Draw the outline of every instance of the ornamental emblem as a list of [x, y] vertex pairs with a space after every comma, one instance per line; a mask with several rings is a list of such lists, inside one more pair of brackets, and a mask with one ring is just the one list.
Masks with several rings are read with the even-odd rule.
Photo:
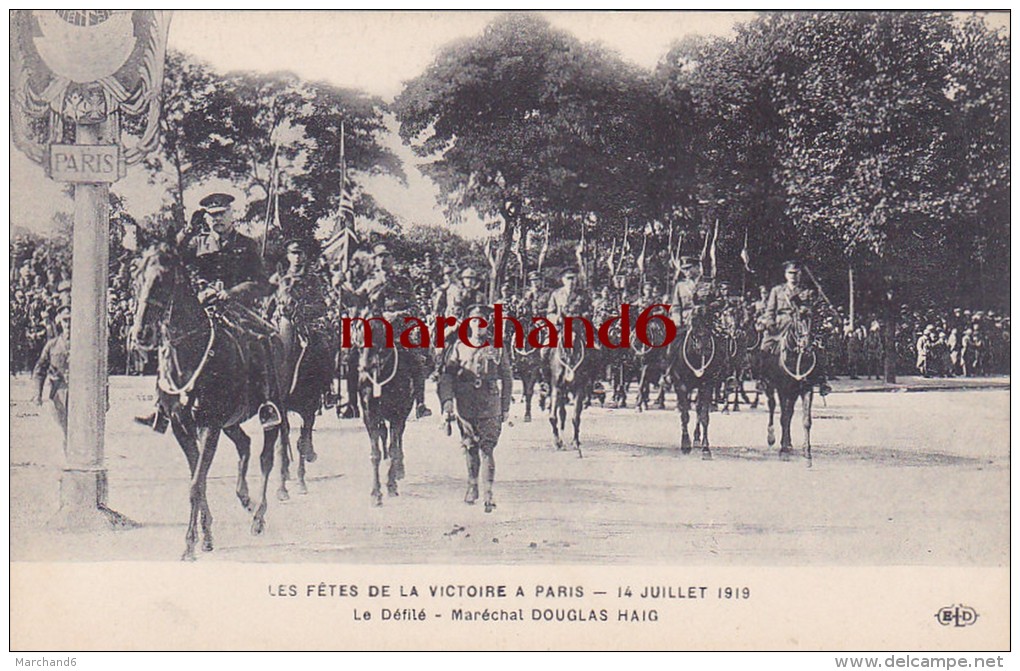
[[149, 152], [157, 148], [159, 140], [159, 90], [162, 83], [170, 12], [143, 10], [20, 10], [11, 12], [11, 69], [12, 133], [16, 146], [38, 163], [45, 164], [48, 144], [63, 142], [67, 123], [93, 124], [111, 121], [122, 131], [121, 115], [140, 117], [140, 123], [130, 125], [137, 136], [124, 147], [123, 155], [128, 165], [137, 163]]

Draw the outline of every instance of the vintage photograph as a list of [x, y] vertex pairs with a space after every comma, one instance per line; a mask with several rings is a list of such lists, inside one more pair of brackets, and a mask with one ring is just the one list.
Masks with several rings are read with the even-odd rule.
[[[316, 642], [159, 637], [182, 625], [167, 607], [117, 612], [153, 623], [138, 640], [64, 630], [27, 596], [48, 566], [84, 591], [151, 570], [168, 570], [167, 585], [197, 576], [246, 604], [344, 604], [343, 619], [428, 619], [429, 638], [371, 628], [388, 647], [458, 647], [465, 621], [506, 622], [521, 638], [495, 633], [465, 648], [605, 648], [597, 623], [632, 626], [617, 647], [692, 649], [1008, 649], [1010, 537], [1010, 14], [1005, 12], [417, 12], [19, 10], [10, 12], [10, 549], [13, 622], [12, 649], [358, 648], [355, 632]], [[799, 602], [801, 592], [770, 593], [768, 575], [793, 584], [799, 570], [856, 575], [874, 568], [878, 582], [830, 581], [853, 599], [879, 599], [888, 585], [917, 596], [900, 620], [911, 634], [887, 629], [803, 640], [717, 632], [700, 643], [674, 633], [702, 600], [724, 620]], [[835, 625], [835, 610], [798, 616]], [[385, 566], [396, 579], [358, 575]], [[150, 584], [130, 596], [145, 605]]]

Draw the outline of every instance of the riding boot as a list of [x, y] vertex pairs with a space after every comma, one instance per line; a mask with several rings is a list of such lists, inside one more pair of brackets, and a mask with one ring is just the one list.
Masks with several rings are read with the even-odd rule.
[[468, 487], [465, 495], [464, 502], [472, 506], [477, 499], [479, 494], [478, 487], [478, 480], [480, 465], [479, 453], [477, 448], [467, 448], [465, 452], [468, 471]]
[[160, 434], [165, 434], [169, 425], [169, 418], [163, 410], [161, 406], [157, 404], [156, 408], [153, 413], [146, 416], [135, 416], [134, 421], [139, 424], [149, 427], [154, 431]]
[[485, 512], [490, 513], [496, 506], [493, 500], [493, 487], [495, 471], [494, 456], [492, 450], [483, 450], [481, 453], [481, 470], [483, 481], [483, 489]]
[[281, 411], [273, 399], [278, 398], [276, 372], [270, 342], [260, 338], [259, 343], [262, 351], [263, 359], [260, 374], [261, 389], [263, 402], [259, 408], [259, 421], [264, 430], [280, 425], [282, 421]]
[[410, 373], [412, 384], [412, 393], [413, 391], [417, 419], [432, 416], [432, 412], [425, 404], [424, 398], [425, 378], [424, 369], [426, 363], [422, 360], [423, 356], [417, 351], [411, 349], [409, 358], [411, 368]]

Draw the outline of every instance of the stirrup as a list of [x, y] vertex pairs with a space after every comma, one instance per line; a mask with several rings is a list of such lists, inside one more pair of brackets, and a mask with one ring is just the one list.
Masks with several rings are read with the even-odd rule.
[[157, 409], [155, 412], [147, 416], [138, 416], [134, 417], [134, 421], [139, 424], [149, 427], [155, 432], [161, 434], [165, 434], [169, 425], [169, 418], [163, 413], [161, 409]]
[[268, 401], [260, 406], [259, 411], [259, 420], [263, 429], [274, 428], [282, 423], [280, 412], [276, 404], [271, 401]]
[[424, 403], [416, 405], [416, 418], [420, 419], [432, 416], [432, 412]]

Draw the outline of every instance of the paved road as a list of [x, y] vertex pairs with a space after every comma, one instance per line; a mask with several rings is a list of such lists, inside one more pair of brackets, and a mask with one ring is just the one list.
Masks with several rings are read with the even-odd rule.
[[[265, 536], [250, 536], [247, 517], [233, 496], [235, 460], [231, 443], [222, 439], [208, 488], [217, 548], [199, 561], [439, 563], [556, 563], [718, 565], [1009, 565], [1009, 380], [989, 382], [1000, 388], [916, 393], [835, 393], [815, 408], [813, 467], [800, 460], [784, 463], [765, 444], [765, 411], [711, 415], [711, 436], [715, 458], [708, 462], [678, 453], [676, 412], [593, 409], [585, 412], [582, 433], [585, 458], [552, 449], [547, 422], [522, 423], [519, 403], [497, 451], [496, 512], [489, 514], [461, 502], [465, 487], [463, 457], [455, 439], [446, 437], [435, 419], [410, 423], [406, 438], [407, 472], [399, 497], [386, 499], [382, 508], [371, 507], [367, 435], [360, 423], [323, 416], [314, 436], [320, 457], [310, 468], [309, 493], [284, 503], [271, 499]], [[159, 436], [130, 421], [150, 408], [152, 378], [113, 378], [106, 450], [112, 507], [142, 524], [137, 530], [93, 535], [54, 533], [45, 524], [57, 509], [61, 454], [55, 424], [45, 411], [28, 403], [29, 382], [12, 378], [11, 427], [11, 554], [13, 560], [173, 560], [181, 554], [188, 510], [186, 461], [171, 436]], [[248, 483], [256, 486], [256, 459]]]

